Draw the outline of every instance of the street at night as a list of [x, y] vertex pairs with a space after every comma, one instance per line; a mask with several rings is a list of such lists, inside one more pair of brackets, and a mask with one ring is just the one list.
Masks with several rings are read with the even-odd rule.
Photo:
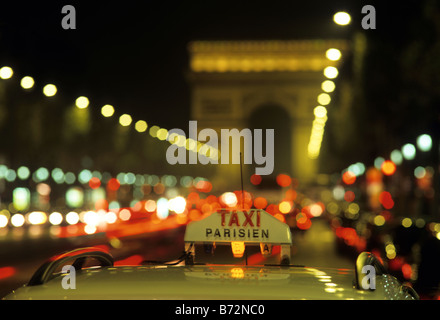
[[263, 300], [388, 300], [440, 300], [440, 89], [440, 5], [435, 1], [276, 1], [268, 2], [193, 1], [171, 3], [128, 1], [123, 4], [77, 1], [67, 4], [54, 1], [0, 4], [0, 259], [0, 299], [30, 299]]

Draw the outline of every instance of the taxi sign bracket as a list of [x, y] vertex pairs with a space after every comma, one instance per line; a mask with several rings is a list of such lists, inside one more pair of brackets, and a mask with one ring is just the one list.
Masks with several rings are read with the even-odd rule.
[[195, 247], [194, 243], [185, 243], [185, 250], [186, 254], [185, 259], [185, 265], [194, 265], [195, 253]]

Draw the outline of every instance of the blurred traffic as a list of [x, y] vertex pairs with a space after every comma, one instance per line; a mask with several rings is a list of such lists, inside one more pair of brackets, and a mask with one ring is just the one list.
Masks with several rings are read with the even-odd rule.
[[[84, 171], [80, 174], [83, 184], [67, 188], [65, 196], [51, 200], [49, 183], [54, 184], [54, 171], [35, 184], [35, 190], [25, 189], [29, 197], [13, 197], [13, 201], [0, 214], [2, 248], [1, 282], [16, 286], [26, 281], [13, 264], [7, 264], [8, 259], [21, 265], [29, 259], [36, 265], [27, 265], [27, 272], [32, 273], [44, 259], [58, 251], [79, 246], [94, 245], [112, 252], [122, 264], [139, 264], [147, 258], [161, 258], [174, 259], [183, 249], [183, 232], [187, 222], [200, 220], [221, 208], [234, 209], [264, 209], [273, 216], [289, 225], [294, 236], [293, 262], [298, 263], [313, 263], [350, 268], [350, 263], [361, 251], [370, 251], [378, 257], [399, 280], [412, 284], [424, 298], [438, 299], [439, 288], [435, 265], [439, 256], [440, 223], [429, 219], [427, 215], [407, 216], [399, 215], [392, 209], [395, 205], [392, 195], [385, 190], [386, 177], [383, 162], [379, 169], [373, 166], [365, 170], [363, 165], [359, 164], [343, 171], [342, 175], [330, 177], [337, 182], [332, 186], [322, 185], [307, 189], [308, 195], [302, 192], [298, 181], [286, 174], [279, 174], [276, 178], [277, 186], [270, 191], [258, 188], [263, 178], [253, 174], [247, 184], [253, 187], [253, 192], [233, 190], [217, 195], [211, 193], [212, 185], [207, 179], [201, 178], [166, 176], [123, 174], [105, 179], [97, 172], [88, 174], [86, 179]], [[64, 211], [23, 211], [31, 206], [30, 199], [35, 199], [34, 207], [42, 206], [40, 202], [60, 204], [67, 201], [63, 208], [72, 207]], [[315, 254], [314, 260], [307, 260], [304, 250], [311, 246], [326, 248]], [[308, 242], [302, 240], [315, 223], [319, 223]], [[415, 204], [425, 201], [423, 197], [414, 197]], [[260, 261], [258, 257], [248, 259], [251, 264]], [[4, 293], [14, 288], [5, 286]], [[131, 206], [122, 206], [128, 200]], [[12, 169], [6, 169], [11, 176]], [[76, 191], [72, 200], [72, 190]]]

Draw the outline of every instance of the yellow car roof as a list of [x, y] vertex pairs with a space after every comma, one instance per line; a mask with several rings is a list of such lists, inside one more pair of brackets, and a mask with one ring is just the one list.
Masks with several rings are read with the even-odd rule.
[[[290, 265], [292, 239], [289, 227], [263, 210], [220, 210], [202, 220], [189, 223], [185, 235], [185, 253], [176, 263], [159, 263], [155, 265], [115, 267], [111, 255], [96, 248], [85, 248], [73, 250], [50, 259], [38, 269], [27, 285], [12, 292], [6, 299], [166, 299], [241, 300], [258, 299], [262, 300], [275, 299], [279, 300], [294, 299], [412, 299], [411, 294], [404, 290], [398, 280], [384, 272], [372, 255], [368, 253], [361, 254], [356, 263], [356, 271], [344, 269], [320, 269]], [[195, 244], [207, 244], [214, 248], [216, 244], [230, 244], [234, 255], [239, 251], [244, 251], [244, 245], [259, 245], [262, 256], [275, 245], [280, 245], [280, 263], [271, 265], [248, 265], [246, 256], [246, 265], [217, 265], [199, 264], [195, 262]], [[378, 271], [375, 290], [364, 290], [359, 287], [362, 275], [359, 270], [366, 264], [373, 265]], [[88, 257], [99, 260], [100, 267], [83, 268], [83, 263]], [[58, 267], [65, 265], [69, 261], [73, 261], [72, 265], [73, 271], [56, 273]], [[65, 287], [65, 280], [73, 281], [75, 285]]]
[[402, 299], [411, 297], [402, 295], [399, 289], [399, 283], [395, 278], [385, 275], [378, 277], [376, 291], [357, 290], [353, 285], [354, 272], [344, 269], [320, 269], [301, 267], [259, 266], [211, 265], [196, 265], [192, 266], [136, 266], [91, 268], [82, 270], [76, 274], [76, 289], [63, 289], [61, 283], [64, 275], [60, 275], [44, 284], [36, 286], [25, 286], [14, 291], [5, 299], [142, 299], [226, 300], [257, 299], [261, 300], [308, 299]]

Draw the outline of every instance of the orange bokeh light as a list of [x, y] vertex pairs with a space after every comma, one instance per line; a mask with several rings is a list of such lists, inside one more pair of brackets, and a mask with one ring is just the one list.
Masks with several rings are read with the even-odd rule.
[[198, 193], [196, 192], [191, 192], [187, 197], [187, 203], [191, 205], [194, 204], [195, 204], [199, 201], [200, 197]]
[[267, 200], [263, 197], [258, 197], [254, 199], [254, 204], [255, 208], [260, 209], [262, 209], [266, 208], [267, 204], [268, 204]]
[[90, 188], [95, 189], [99, 188], [101, 184], [101, 183], [100, 179], [96, 177], [92, 177], [89, 181], [88, 183], [90, 187]]
[[0, 279], [2, 279], [7, 278], [12, 276], [16, 273], [16, 269], [14, 267], [10, 266], [5, 266], [7, 267], [1, 267], [0, 270]]
[[382, 205], [385, 209], [390, 209], [394, 207], [394, 202], [390, 193], [386, 191], [382, 191], [379, 196], [379, 200]]
[[382, 182], [382, 175], [381, 171], [373, 167], [371, 168], [369, 168], [366, 173], [366, 179], [368, 183]]
[[285, 199], [290, 201], [294, 201], [297, 197], [297, 193], [294, 189], [290, 189], [286, 191], [285, 195]]
[[309, 219], [305, 213], [301, 212], [297, 214], [295, 218], [297, 227], [302, 230], [306, 230], [310, 228], [312, 224], [311, 220]]
[[189, 220], [196, 221], [200, 220], [202, 217], [202, 212], [201, 214], [200, 210], [197, 209], [193, 209], [189, 211], [188, 216]]
[[259, 185], [261, 183], [262, 179], [263, 178], [259, 175], [253, 174], [250, 178], [251, 183], [254, 185]]
[[197, 191], [205, 193], [209, 193], [212, 189], [212, 185], [211, 182], [202, 180], [197, 182], [196, 187]]
[[116, 191], [118, 190], [120, 186], [120, 182], [115, 178], [111, 178], [108, 182], [107, 184], [107, 188], [112, 191]]
[[348, 202], [350, 202], [354, 201], [355, 197], [355, 193], [354, 192], [349, 190], [350, 191], [346, 191], [344, 195], [344, 200]]
[[347, 171], [342, 175], [342, 179], [345, 184], [349, 185], [353, 184], [356, 180], [356, 176], [353, 172], [349, 171]]
[[277, 183], [282, 187], [287, 187], [291, 184], [292, 180], [291, 177], [286, 174], [279, 174], [276, 178]]
[[280, 213], [275, 213], [274, 216], [276, 218], [282, 222], [285, 223], [286, 221], [284, 215]]
[[395, 173], [396, 169], [396, 166], [393, 161], [389, 160], [387, 160], [383, 162], [381, 166], [381, 170], [385, 175], [389, 176]]
[[411, 279], [412, 273], [412, 268], [410, 264], [406, 263], [404, 264], [403, 264], [401, 269], [402, 271], [402, 273], [405, 279], [407, 280]]

